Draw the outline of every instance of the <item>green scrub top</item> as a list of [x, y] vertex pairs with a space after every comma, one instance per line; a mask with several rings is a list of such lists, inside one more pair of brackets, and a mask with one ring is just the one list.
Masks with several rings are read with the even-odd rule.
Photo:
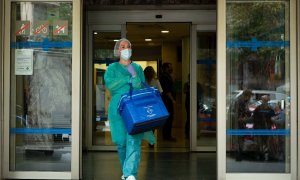
[[[109, 104], [108, 111], [108, 119], [110, 124], [110, 128], [112, 137], [112, 141], [117, 144], [123, 144], [126, 140], [127, 131], [124, 124], [122, 118], [118, 112], [118, 106], [121, 96], [125, 93], [129, 92], [130, 87], [129, 83], [131, 80], [134, 90], [141, 89], [143, 86], [141, 82], [145, 82], [145, 79], [142, 67], [136, 63], [132, 63], [133, 66], [136, 72], [136, 76], [132, 77], [128, 71], [125, 65], [120, 64], [118, 61], [109, 65], [104, 75], [105, 87], [110, 91], [111, 97]], [[144, 136], [136, 136], [141, 137], [148, 141], [151, 145], [155, 143], [155, 139], [154, 135], [152, 131], [144, 132]]]

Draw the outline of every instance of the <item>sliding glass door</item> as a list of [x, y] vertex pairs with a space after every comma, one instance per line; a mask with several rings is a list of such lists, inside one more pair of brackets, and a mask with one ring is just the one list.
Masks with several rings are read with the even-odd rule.
[[[218, 127], [222, 127], [219, 133], [220, 141], [223, 141], [226, 133], [226, 144], [222, 142], [218, 152], [223, 158], [219, 159], [219, 171], [220, 177], [226, 174], [226, 179], [265, 179], [266, 175], [270, 179], [296, 179], [296, 136], [296, 114], [297, 110], [296, 77], [295, 38], [295, 1], [284, 0], [280, 1], [241, 1], [229, 0], [224, 3], [220, 3], [220, 12], [226, 19], [220, 17], [219, 25], [220, 29], [225, 28], [225, 33], [219, 31], [219, 58], [223, 57], [223, 62], [218, 66], [219, 78], [218, 88], [219, 106], [218, 115], [223, 119], [218, 119], [220, 122]], [[225, 46], [221, 43], [226, 41], [226, 52]]]
[[79, 163], [80, 153], [79, 149], [80, 121], [80, 29], [80, 1], [6, 1], [5, 7], [5, 32], [4, 91], [4, 121], [5, 125], [4, 162], [4, 178], [11, 178], [32, 179], [45, 176], [50, 179], [60, 179], [79, 178]]
[[87, 110], [88, 114], [88, 121], [87, 125], [89, 130], [87, 132], [88, 150], [115, 150], [115, 144], [112, 143], [109, 122], [107, 118], [110, 95], [104, 84], [104, 74], [108, 65], [114, 62], [118, 61], [114, 56], [113, 52], [113, 48], [115, 44], [115, 41], [121, 39], [121, 25], [99, 26], [91, 25], [88, 32], [89, 42], [89, 59], [87, 63], [89, 69], [87, 85], [89, 93], [88, 94], [88, 103], [89, 105]]

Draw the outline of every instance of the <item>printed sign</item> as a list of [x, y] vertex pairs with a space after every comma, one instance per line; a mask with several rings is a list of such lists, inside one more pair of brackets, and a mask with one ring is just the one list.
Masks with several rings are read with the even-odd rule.
[[23, 35], [30, 35], [30, 21], [16, 21], [16, 30], [15, 34], [18, 36]]
[[33, 34], [36, 35], [40, 34], [41, 35], [48, 35], [49, 33], [49, 22], [47, 21], [40, 21], [36, 22], [33, 24], [32, 31]]
[[56, 20], [58, 21], [54, 21], [53, 24], [53, 35], [68, 35], [68, 21]]
[[32, 75], [33, 73], [33, 49], [15, 49], [15, 75]]

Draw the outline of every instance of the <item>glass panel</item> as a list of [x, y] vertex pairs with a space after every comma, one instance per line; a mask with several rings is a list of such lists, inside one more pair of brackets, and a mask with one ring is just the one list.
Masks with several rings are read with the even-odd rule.
[[198, 109], [197, 116], [197, 146], [216, 146], [216, 32], [197, 32], [197, 111]]
[[10, 82], [11, 86], [10, 109], [10, 170], [25, 171], [71, 171], [71, 102], [72, 88], [71, 83], [72, 61], [72, 3], [48, 2], [13, 2], [11, 12], [11, 22], [12, 26], [11, 33], [11, 65]]
[[227, 172], [282, 173], [290, 173], [290, 67], [289, 28], [290, 26], [289, 21], [290, 6], [289, 1], [285, 0], [279, 1], [238, 1], [227, 1], [227, 25], [226, 29], [227, 45], [226, 65], [227, 73], [227, 136], [226, 140], [227, 160]]
[[93, 34], [93, 95], [92, 99], [93, 103], [93, 122], [92, 126], [93, 130], [92, 141], [92, 145], [114, 145], [111, 140], [111, 137], [109, 123], [107, 117], [107, 113], [110, 96], [109, 92], [104, 86], [104, 74], [106, 69], [109, 64], [119, 60], [114, 57], [113, 51], [115, 43], [114, 39], [115, 40], [119, 40], [121, 37], [121, 32], [106, 32], [94, 31]]

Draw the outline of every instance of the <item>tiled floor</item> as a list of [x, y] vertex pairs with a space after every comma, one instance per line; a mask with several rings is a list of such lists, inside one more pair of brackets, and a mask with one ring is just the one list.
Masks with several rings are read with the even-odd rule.
[[[142, 155], [140, 167], [138, 177], [139, 180], [216, 180], [216, 153], [197, 153], [182, 151], [170, 152], [173, 148], [169, 148], [167, 152], [163, 150], [142, 150]], [[87, 152], [83, 154], [83, 180], [119, 180], [121, 176], [121, 172], [119, 163], [117, 155], [117, 152]]]
[[[160, 129], [155, 131], [157, 142], [154, 149], [149, 148], [147, 143], [143, 142], [141, 163], [138, 175], [138, 180], [216, 180], [216, 153], [203, 153], [189, 152], [189, 148], [190, 140], [184, 137], [184, 123], [180, 123], [183, 124], [173, 127], [173, 134], [177, 141], [173, 142], [164, 141], [162, 138], [162, 134]], [[118, 158], [117, 152], [96, 152], [91, 151], [83, 153], [83, 180], [120, 180], [122, 175]], [[215, 134], [212, 136], [204, 136], [202, 133], [198, 140], [202, 142], [197, 144], [199, 144], [215, 146]]]

